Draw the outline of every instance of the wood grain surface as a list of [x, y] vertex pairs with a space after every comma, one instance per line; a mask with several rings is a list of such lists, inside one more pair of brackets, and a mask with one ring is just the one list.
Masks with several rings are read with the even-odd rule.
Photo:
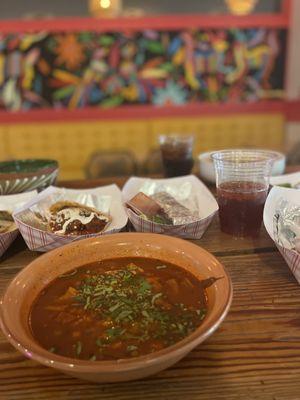
[[[201, 240], [195, 243], [214, 253], [227, 269], [233, 281], [234, 295], [232, 307], [227, 317], [219, 329], [204, 343], [173, 367], [150, 378], [133, 382], [117, 384], [94, 384], [74, 379], [26, 359], [5, 340], [4, 336], [0, 333], [0, 400], [60, 399], [147, 400], [161, 399], [204, 400], [235, 400], [239, 399], [260, 400], [300, 400], [300, 287], [291, 273], [288, 267], [263, 229], [258, 240], [236, 240], [227, 235], [220, 233], [216, 219]], [[26, 250], [24, 242], [19, 237], [5, 255], [0, 264], [0, 294], [19, 270], [40, 254]]]

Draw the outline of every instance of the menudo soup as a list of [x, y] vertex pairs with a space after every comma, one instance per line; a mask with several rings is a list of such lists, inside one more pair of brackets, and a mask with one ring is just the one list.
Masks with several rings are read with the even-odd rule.
[[52, 281], [38, 296], [32, 307], [29, 323], [34, 337], [45, 348], [59, 355], [86, 360], [110, 360], [140, 356], [160, 350], [181, 340], [195, 330], [205, 318], [207, 307], [207, 298], [204, 284], [189, 272], [178, 266], [154, 259], [137, 258], [119, 258], [102, 261], [80, 267]]

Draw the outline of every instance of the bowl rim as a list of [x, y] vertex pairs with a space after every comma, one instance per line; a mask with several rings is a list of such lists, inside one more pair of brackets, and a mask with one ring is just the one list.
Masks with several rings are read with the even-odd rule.
[[281, 160], [286, 158], [286, 155], [282, 152], [274, 150], [264, 149], [259, 148], [255, 149], [249, 148], [225, 148], [227, 149], [218, 150], [214, 150], [202, 152], [198, 154], [197, 158], [201, 161], [206, 161], [208, 157], [209, 158], [213, 161], [212, 155], [215, 153], [226, 151], [255, 151], [263, 153], [269, 153], [270, 155], [274, 155], [274, 162]]
[[[49, 174], [57, 170], [58, 170], [59, 166], [58, 161], [53, 159], [35, 158], [29, 158], [27, 159], [17, 159], [2, 161], [0, 163], [0, 179], [7, 179], [11, 180], [14, 179], [38, 176], [44, 174]], [[10, 172], [1, 172], [1, 167], [10, 164], [15, 164], [19, 163], [30, 164], [34, 162], [42, 162], [48, 165], [39, 167], [35, 171], [31, 172], [21, 172], [23, 171], [17, 172], [18, 171]]]
[[[212, 325], [204, 329], [202, 324], [193, 332], [178, 342], [161, 350], [141, 356], [126, 359], [99, 361], [80, 360], [66, 357], [54, 354], [45, 349], [35, 340], [30, 337], [38, 351], [27, 348], [16, 338], [14, 334], [6, 325], [4, 319], [4, 312], [5, 305], [4, 301], [6, 293], [24, 271], [34, 264], [39, 264], [47, 255], [61, 252], [63, 248], [75, 246], [84, 242], [109, 239], [109, 235], [99, 237], [89, 238], [73, 242], [44, 254], [31, 262], [18, 273], [9, 283], [4, 291], [0, 301], [0, 327], [6, 338], [10, 343], [24, 355], [46, 366], [55, 368], [66, 372], [75, 373], [119, 373], [134, 370], [155, 364], [167, 361], [170, 354], [177, 350], [184, 355], [202, 342], [215, 331], [225, 318], [230, 308], [233, 295], [233, 289], [230, 276], [221, 262], [212, 254], [200, 246], [185, 240], [175, 237], [165, 235], [177, 244], [184, 243], [190, 247], [197, 248], [214, 262], [220, 265], [224, 272], [224, 277], [228, 283], [228, 288], [219, 310]], [[158, 237], [162, 235], [153, 233], [128, 232], [113, 234], [114, 237], [118, 236], [124, 240], [124, 236], [130, 237], [139, 236]]]

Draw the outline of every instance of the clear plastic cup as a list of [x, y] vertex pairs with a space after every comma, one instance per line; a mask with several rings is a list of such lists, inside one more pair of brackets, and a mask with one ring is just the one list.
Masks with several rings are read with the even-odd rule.
[[274, 155], [270, 152], [262, 150], [248, 150], [238, 149], [236, 150], [226, 150], [213, 153], [212, 157], [215, 165], [217, 193], [219, 208], [219, 214], [221, 230], [236, 237], [257, 237], [259, 234], [263, 217], [263, 210], [269, 187], [269, 179], [274, 159]]
[[193, 153], [194, 135], [175, 135], [160, 135], [159, 140], [165, 177], [170, 177], [181, 176], [190, 174], [194, 164]]

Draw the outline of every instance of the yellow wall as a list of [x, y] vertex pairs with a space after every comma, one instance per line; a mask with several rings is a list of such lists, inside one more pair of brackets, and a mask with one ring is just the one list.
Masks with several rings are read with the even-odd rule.
[[133, 151], [139, 160], [143, 159], [149, 150], [157, 147], [157, 138], [160, 133], [195, 133], [196, 139], [195, 154], [204, 151], [221, 148], [232, 147], [261, 147], [281, 150], [283, 146], [284, 132], [284, 117], [279, 114], [241, 114], [222, 117], [200, 117], [170, 118], [135, 120], [63, 122], [58, 122], [15, 124], [0, 124], [0, 159], [23, 158], [34, 158], [39, 157], [58, 159], [61, 168], [60, 179], [84, 178], [84, 167], [90, 155], [98, 149], [129, 149]]

